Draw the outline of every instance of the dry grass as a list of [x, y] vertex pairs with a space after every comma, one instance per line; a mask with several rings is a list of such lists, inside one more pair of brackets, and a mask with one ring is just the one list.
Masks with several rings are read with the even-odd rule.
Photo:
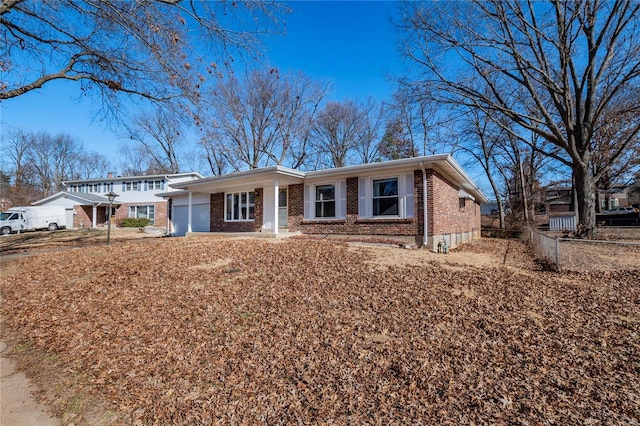
[[[487, 242], [472, 245], [459, 254], [461, 259], [483, 254], [495, 260], [475, 266], [421, 251], [392, 249], [386, 257], [381, 248], [351, 246], [337, 242], [293, 240], [276, 245], [268, 241], [157, 239], [138, 244], [128, 242], [12, 261], [1, 277], [2, 315], [26, 364], [46, 361], [59, 374], [36, 378], [46, 389], [42, 397], [70, 421], [79, 423], [210, 424], [420, 424], [634, 424], [640, 420], [640, 289], [640, 271], [556, 274], [539, 271], [519, 243], [501, 242], [497, 251]], [[80, 400], [71, 415], [73, 396]]]

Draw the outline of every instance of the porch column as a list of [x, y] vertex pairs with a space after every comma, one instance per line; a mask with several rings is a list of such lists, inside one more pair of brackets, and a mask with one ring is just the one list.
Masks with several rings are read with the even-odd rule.
[[279, 206], [279, 184], [277, 178], [274, 183], [274, 216], [273, 225], [274, 227], [273, 232], [274, 234], [278, 234], [278, 230], [279, 224], [278, 226]]
[[92, 209], [92, 227], [95, 228], [97, 227], [97, 205], [95, 204], [93, 204]]
[[192, 193], [190, 190], [188, 193], [188, 223], [187, 232], [192, 232]]

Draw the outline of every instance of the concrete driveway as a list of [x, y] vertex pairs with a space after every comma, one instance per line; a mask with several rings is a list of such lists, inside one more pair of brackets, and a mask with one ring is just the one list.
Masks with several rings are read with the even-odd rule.
[[6, 343], [0, 341], [0, 424], [10, 426], [56, 426], [60, 424], [59, 420], [50, 415], [45, 407], [36, 401], [33, 393], [37, 388], [25, 375], [17, 369], [17, 362], [6, 355], [8, 347]]

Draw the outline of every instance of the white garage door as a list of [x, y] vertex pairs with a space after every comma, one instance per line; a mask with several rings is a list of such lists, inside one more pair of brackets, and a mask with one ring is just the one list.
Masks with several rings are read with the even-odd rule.
[[[192, 206], [192, 232], [210, 232], [210, 223], [209, 204], [196, 204]], [[172, 219], [174, 230], [172, 235], [179, 236], [183, 236], [186, 234], [188, 226], [188, 206], [173, 206], [173, 212]]]

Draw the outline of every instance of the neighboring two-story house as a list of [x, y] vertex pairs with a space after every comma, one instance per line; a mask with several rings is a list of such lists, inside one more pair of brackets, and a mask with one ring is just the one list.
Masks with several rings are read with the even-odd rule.
[[50, 205], [64, 206], [67, 212], [67, 228], [102, 227], [106, 225], [108, 214], [109, 201], [106, 194], [112, 192], [118, 195], [112, 203], [112, 223], [119, 226], [124, 218], [148, 218], [154, 226], [167, 227], [168, 200], [160, 198], [157, 194], [167, 191], [169, 185], [181, 183], [203, 178], [200, 174], [195, 172], [188, 173], [163, 174], [142, 176], [114, 177], [110, 172], [106, 178], [66, 181], [62, 183], [66, 189], [32, 204], [41, 206]]

